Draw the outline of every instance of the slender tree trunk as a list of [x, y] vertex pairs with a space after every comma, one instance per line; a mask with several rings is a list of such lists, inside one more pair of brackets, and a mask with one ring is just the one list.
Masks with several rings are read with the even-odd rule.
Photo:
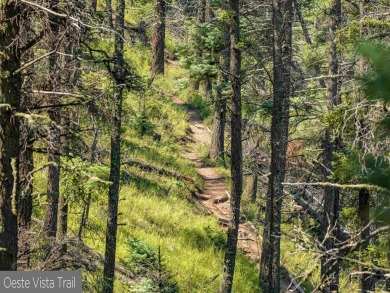
[[13, 114], [20, 108], [22, 78], [20, 73], [13, 73], [20, 68], [20, 62], [21, 58], [17, 40], [19, 36], [20, 29], [19, 24], [21, 13], [19, 5], [12, 1], [2, 1], [0, 5], [0, 111], [0, 215], [0, 271], [16, 270], [17, 266], [18, 236], [17, 214], [17, 209], [16, 205], [20, 190], [19, 185], [19, 119]]
[[233, 18], [231, 23], [230, 32], [230, 80], [232, 88], [231, 109], [231, 176], [232, 180], [231, 187], [231, 196], [230, 201], [232, 214], [227, 233], [227, 241], [223, 268], [223, 272], [219, 290], [220, 293], [230, 293], [232, 289], [235, 264], [236, 257], [239, 223], [243, 176], [242, 171], [242, 154], [241, 127], [242, 123], [241, 104], [241, 52], [237, 45], [240, 41], [239, 4], [239, 0], [230, 0], [230, 9], [232, 12]]
[[226, 114], [226, 99], [227, 97], [223, 95], [223, 91], [229, 81], [229, 77], [227, 73], [229, 69], [230, 42], [229, 37], [229, 30], [225, 29], [224, 35], [225, 41], [225, 45], [226, 49], [221, 53], [220, 60], [221, 71], [219, 72], [218, 83], [216, 90], [216, 96], [215, 101], [213, 122], [211, 144], [210, 146], [209, 157], [212, 161], [216, 161], [219, 158], [224, 159], [224, 150]]
[[61, 249], [61, 253], [62, 255], [66, 254], [67, 250], [66, 237], [67, 233], [68, 217], [68, 205], [67, 200], [65, 197], [61, 196], [59, 199], [59, 207], [58, 226], [58, 230], [57, 232], [59, 241], [62, 242]]
[[245, 189], [247, 198], [250, 198], [252, 202], [256, 202], [257, 192], [258, 177], [256, 171], [248, 176]]
[[[48, 162], [52, 163], [48, 166], [47, 202], [44, 223], [44, 231], [48, 237], [56, 237], [57, 227], [58, 206], [60, 182], [60, 151], [61, 143], [60, 136], [61, 114], [59, 109], [54, 108], [49, 111], [49, 117], [51, 121], [48, 130]], [[59, 59], [57, 54], [53, 54], [49, 56], [50, 86], [49, 90], [56, 91], [59, 83]], [[54, 16], [50, 15], [50, 24], [51, 36], [50, 43], [51, 50], [54, 50], [57, 46], [57, 36], [59, 32], [59, 25], [58, 20]], [[54, 11], [58, 11], [58, 0], [50, 1], [50, 8]], [[59, 99], [57, 97], [54, 103], [59, 103]]]
[[124, 22], [125, 0], [119, 0], [117, 3], [116, 24], [115, 28], [116, 32], [115, 37], [115, 59], [113, 73], [116, 84], [114, 91], [113, 104], [113, 118], [111, 130], [111, 152], [110, 175], [109, 179], [112, 183], [109, 188], [108, 201], [108, 214], [106, 234], [106, 243], [105, 254], [104, 271], [103, 271], [105, 283], [103, 292], [108, 293], [112, 293], [114, 285], [115, 258], [116, 252], [117, 224], [120, 176], [121, 136], [122, 95], [123, 89], [121, 84], [125, 83], [125, 78], [123, 68], [124, 64], [123, 53]]
[[268, 191], [264, 231], [260, 267], [260, 284], [265, 292], [279, 293], [280, 289], [280, 240], [281, 232], [280, 228], [281, 220], [281, 211], [283, 195], [283, 184], [285, 175], [287, 144], [288, 146], [289, 103], [291, 92], [291, 87], [290, 76], [292, 55], [291, 51], [292, 33], [292, 0], [283, 1], [279, 0], [273, 0], [273, 69], [274, 73], [273, 84], [273, 103], [271, 133], [271, 166], [268, 187]]
[[[331, 0], [331, 8], [329, 26], [329, 75], [328, 88], [327, 100], [328, 110], [332, 111], [333, 108], [341, 103], [339, 91], [339, 80], [337, 76], [339, 73], [339, 55], [336, 44], [336, 32], [340, 23], [341, 11], [341, 0]], [[339, 215], [339, 188], [332, 186], [326, 186], [324, 189], [324, 214], [323, 218], [324, 248], [327, 251], [333, 249], [337, 241], [338, 229], [337, 223]], [[325, 254], [321, 259], [321, 279], [323, 283], [322, 292], [338, 292], [339, 288], [339, 268], [337, 255], [329, 255]], [[333, 168], [332, 163], [334, 159], [334, 152], [341, 150], [341, 138], [332, 139], [333, 134], [331, 129], [327, 128], [325, 134], [323, 156], [323, 172], [325, 181], [330, 182], [335, 182], [328, 177], [332, 174]]]
[[60, 139], [60, 132], [59, 128], [60, 120], [60, 115], [57, 110], [49, 111], [49, 116], [52, 121], [49, 127], [49, 138], [48, 136], [49, 149], [48, 160], [51, 164], [48, 168], [47, 200], [47, 204], [45, 213], [44, 226], [44, 230], [48, 237], [56, 237], [57, 225], [58, 208], [59, 192], [60, 170], [60, 154], [59, 156], [61, 140]]
[[222, 95], [218, 95], [215, 104], [213, 123], [212, 132], [211, 144], [209, 153], [209, 157], [212, 161], [216, 161], [219, 158], [224, 159], [224, 135], [225, 131], [226, 111], [226, 100]]
[[166, 23], [165, 25], [166, 11], [166, 0], [155, 0], [155, 16], [156, 22], [154, 25], [154, 34], [152, 42], [152, 59], [151, 68], [152, 74], [164, 74], [164, 66], [165, 60], [164, 56], [165, 44], [165, 29]]
[[[370, 194], [368, 189], [364, 188], [359, 190], [359, 201], [358, 210], [359, 224], [361, 231], [361, 235], [360, 240], [363, 241], [370, 236], [370, 228], [368, 227], [370, 220], [369, 213], [370, 215], [369, 208], [369, 202]], [[367, 293], [371, 292], [374, 288], [373, 287], [373, 281], [371, 276], [362, 274], [360, 278], [360, 285], [362, 293]], [[361, 259], [364, 252], [368, 245], [367, 241], [363, 244], [359, 248], [360, 257]], [[365, 271], [370, 268], [361, 267], [361, 270]]]
[[[57, 236], [58, 240], [61, 244], [61, 251], [60, 251], [62, 255], [66, 254], [67, 250], [66, 238], [67, 234], [68, 222], [68, 204], [67, 199], [62, 193], [59, 198], [58, 207], [58, 219]], [[66, 110], [64, 117], [62, 120], [62, 132], [63, 142], [61, 146], [63, 154], [68, 155], [69, 153], [69, 143], [68, 138], [70, 130], [70, 112]], [[67, 63], [71, 65], [71, 62]]]

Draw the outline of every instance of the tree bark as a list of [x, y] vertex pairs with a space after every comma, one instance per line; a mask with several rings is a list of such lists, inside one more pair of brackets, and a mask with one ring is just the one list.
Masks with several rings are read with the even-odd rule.
[[243, 178], [242, 169], [242, 140], [241, 127], [242, 123], [241, 102], [241, 51], [237, 46], [240, 40], [240, 28], [239, 17], [240, 13], [238, 0], [230, 0], [230, 7], [233, 17], [230, 29], [230, 80], [232, 88], [231, 107], [231, 194], [230, 202], [232, 213], [227, 233], [227, 241], [223, 268], [223, 272], [219, 290], [220, 293], [230, 293], [232, 289], [235, 264], [237, 247], [240, 211], [240, 205], [242, 190], [242, 182]]
[[[47, 202], [44, 223], [44, 230], [47, 237], [56, 237], [57, 231], [58, 204], [60, 189], [60, 150], [61, 144], [60, 135], [61, 114], [59, 109], [53, 108], [49, 112], [50, 124], [48, 130], [48, 162], [52, 163], [48, 166]], [[49, 56], [49, 76], [50, 80], [49, 91], [56, 91], [59, 80], [59, 62], [57, 53]], [[56, 17], [52, 15], [49, 15], [50, 21], [50, 28], [51, 32], [50, 41], [50, 50], [54, 50], [57, 46], [57, 38], [60, 26]], [[54, 11], [58, 11], [58, 0], [50, 1], [50, 9]], [[52, 104], [58, 104], [60, 100], [56, 97]]]
[[0, 215], [0, 271], [16, 270], [17, 266], [18, 237], [17, 212], [16, 202], [20, 192], [19, 183], [19, 120], [14, 114], [19, 109], [21, 100], [21, 94], [22, 78], [20, 73], [14, 74], [15, 71], [20, 68], [20, 64], [21, 56], [17, 41], [20, 30], [19, 23], [21, 15], [20, 7], [12, 1], [2, 1], [0, 5], [0, 111]]
[[269, 180], [264, 232], [263, 236], [262, 251], [260, 266], [260, 284], [265, 292], [271, 292], [275, 293], [280, 291], [280, 240], [281, 232], [280, 228], [281, 220], [281, 211], [283, 195], [283, 184], [285, 175], [287, 147], [288, 143], [289, 107], [289, 102], [291, 94], [291, 87], [290, 76], [292, 57], [291, 45], [292, 39], [292, 0], [283, 1], [279, 0], [273, 0], [273, 79], [273, 102], [271, 132], [271, 167]]
[[[60, 243], [62, 243], [60, 251], [62, 255], [65, 255], [67, 251], [67, 244], [65, 240], [67, 235], [68, 219], [68, 204], [67, 199], [62, 193], [59, 197], [58, 208], [58, 218], [57, 237]], [[62, 153], [67, 156], [69, 153], [69, 144], [68, 140], [70, 124], [70, 114], [67, 110], [64, 116], [64, 119], [62, 119], [62, 132], [63, 142], [61, 146], [62, 148]]]
[[[339, 26], [341, 14], [341, 0], [331, 0], [331, 7], [329, 25], [329, 38], [328, 42], [329, 46], [329, 77], [328, 85], [327, 102], [328, 110], [332, 111], [334, 107], [340, 104], [341, 100], [339, 92], [339, 80], [337, 76], [339, 73], [339, 61], [340, 57], [337, 51], [336, 40], [336, 32]], [[333, 249], [337, 243], [338, 227], [337, 223], [339, 215], [339, 188], [327, 185], [324, 189], [324, 213], [322, 226], [324, 235], [324, 250], [327, 251]], [[338, 260], [336, 255], [329, 255], [325, 254], [321, 259], [321, 279], [323, 283], [322, 288], [322, 292], [338, 292], [339, 288], [339, 269]], [[341, 138], [337, 137], [332, 139], [333, 133], [331, 129], [327, 128], [325, 132], [323, 155], [323, 174], [326, 182], [334, 182], [334, 179], [329, 178], [333, 170], [332, 162], [334, 161], [334, 152], [341, 150]]]
[[152, 43], [152, 63], [151, 68], [152, 74], [164, 74], [164, 66], [165, 60], [164, 56], [165, 44], [165, 26], [166, 8], [166, 4], [165, 0], [155, 0], [154, 15], [156, 22], [154, 25], [154, 33]]
[[122, 94], [123, 90], [122, 86], [125, 82], [123, 51], [124, 47], [123, 39], [124, 35], [124, 24], [125, 0], [119, 0], [117, 3], [115, 44], [113, 76], [115, 80], [116, 86], [114, 89], [113, 106], [113, 112], [111, 132], [111, 157], [110, 174], [109, 179], [112, 183], [109, 188], [108, 199], [108, 214], [106, 234], [105, 260], [103, 273], [105, 282], [103, 292], [108, 293], [112, 293], [114, 285], [115, 260], [116, 250], [118, 211], [119, 190], [120, 182], [121, 132], [122, 98]]

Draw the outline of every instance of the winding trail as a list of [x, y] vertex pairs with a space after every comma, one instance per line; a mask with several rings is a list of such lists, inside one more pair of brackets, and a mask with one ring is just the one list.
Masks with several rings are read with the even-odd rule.
[[[182, 155], [190, 160], [195, 164], [197, 172], [202, 178], [204, 182], [204, 188], [196, 195], [198, 204], [202, 206], [208, 213], [217, 216], [222, 227], [227, 228], [232, 213], [231, 212], [229, 197], [224, 179], [220, 175], [215, 168], [206, 166], [202, 158], [197, 153], [198, 148], [207, 148], [211, 140], [211, 134], [209, 128], [203, 122], [199, 115], [186, 104], [176, 96], [170, 95], [174, 103], [184, 108], [189, 116], [190, 131], [188, 139], [185, 146], [185, 150]], [[238, 248], [242, 250], [252, 261], [259, 263], [261, 252], [261, 237], [257, 232], [255, 227], [251, 223], [247, 222], [239, 224], [238, 244]], [[295, 292], [289, 289], [291, 282], [291, 278], [282, 273], [281, 282], [281, 293], [290, 292]]]

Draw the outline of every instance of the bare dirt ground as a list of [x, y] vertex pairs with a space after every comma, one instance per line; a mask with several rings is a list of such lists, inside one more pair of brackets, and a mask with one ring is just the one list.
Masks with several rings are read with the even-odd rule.
[[[215, 168], [206, 166], [202, 159], [197, 153], [198, 148], [206, 148], [210, 144], [211, 136], [210, 131], [196, 112], [190, 108], [182, 101], [178, 97], [172, 96], [173, 101], [178, 105], [182, 106], [187, 112], [189, 116], [190, 129], [189, 138], [186, 144], [186, 150], [182, 155], [191, 160], [196, 166], [198, 171], [204, 182], [204, 187], [197, 195], [198, 203], [208, 212], [216, 216], [223, 227], [227, 227], [231, 216], [231, 210], [229, 198], [224, 179], [220, 175]], [[253, 261], [259, 263], [261, 252], [261, 239], [256, 230], [249, 222], [239, 224], [238, 247]], [[289, 277], [281, 277], [281, 292], [293, 292], [293, 290], [289, 291], [290, 281]]]

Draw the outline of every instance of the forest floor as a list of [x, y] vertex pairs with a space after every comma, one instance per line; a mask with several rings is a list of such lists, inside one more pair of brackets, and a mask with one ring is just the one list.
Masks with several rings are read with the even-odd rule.
[[[207, 166], [202, 158], [197, 151], [201, 148], [206, 148], [210, 145], [211, 135], [209, 128], [203, 122], [201, 118], [196, 111], [191, 109], [179, 97], [171, 96], [174, 102], [185, 109], [189, 117], [190, 130], [188, 138], [182, 155], [192, 161], [195, 165], [197, 171], [204, 181], [204, 185], [201, 191], [197, 195], [196, 199], [198, 204], [208, 213], [217, 217], [222, 227], [227, 228], [229, 222], [232, 214], [229, 199], [229, 194], [227, 190], [224, 178], [218, 172], [214, 167]], [[239, 224], [238, 244], [238, 248], [242, 250], [252, 261], [259, 263], [261, 252], [261, 237], [254, 226], [249, 222]], [[281, 292], [294, 292], [289, 290], [291, 282], [290, 278], [283, 272], [281, 279]]]

